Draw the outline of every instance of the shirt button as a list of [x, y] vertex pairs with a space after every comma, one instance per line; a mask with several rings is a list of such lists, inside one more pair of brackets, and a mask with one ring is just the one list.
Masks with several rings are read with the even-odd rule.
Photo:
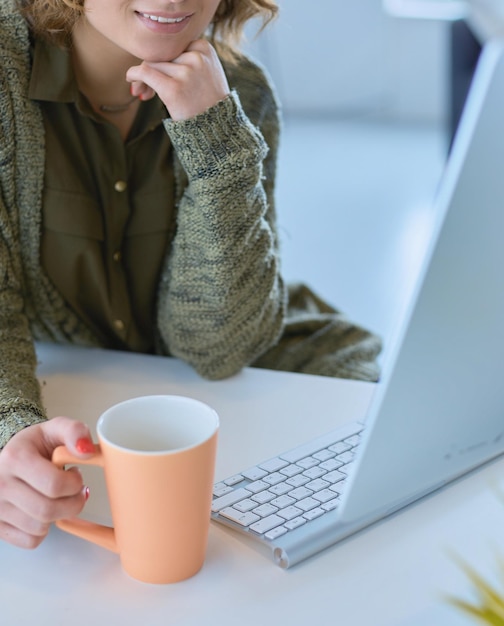
[[120, 262], [122, 259], [122, 255], [120, 251], [115, 251], [113, 254], [113, 260], [116, 262]]
[[125, 325], [123, 321], [119, 319], [117, 319], [113, 321], [113, 324], [116, 330], [120, 332], [124, 331]]
[[115, 182], [114, 187], [115, 190], [120, 193], [125, 191], [127, 187], [127, 183], [126, 182], [122, 180], [119, 180]]

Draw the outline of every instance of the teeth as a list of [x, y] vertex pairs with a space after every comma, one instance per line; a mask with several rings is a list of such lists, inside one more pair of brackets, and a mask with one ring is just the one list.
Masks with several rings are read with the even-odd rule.
[[177, 23], [181, 22], [185, 19], [184, 17], [176, 18], [161, 17], [144, 13], [141, 13], [142, 16], [156, 22], [163, 23]]

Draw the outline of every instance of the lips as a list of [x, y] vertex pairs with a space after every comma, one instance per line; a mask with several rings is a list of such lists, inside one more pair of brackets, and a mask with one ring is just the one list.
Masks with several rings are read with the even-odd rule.
[[189, 15], [186, 15], [178, 17], [169, 17], [152, 14], [140, 12], [137, 13], [144, 18], [160, 24], [177, 24], [182, 22], [190, 17]]

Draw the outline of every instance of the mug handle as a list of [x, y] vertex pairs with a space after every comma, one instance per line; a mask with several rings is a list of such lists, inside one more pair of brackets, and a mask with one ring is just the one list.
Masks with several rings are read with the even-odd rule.
[[[119, 552], [115, 536], [114, 528], [77, 518], [56, 520], [55, 524], [59, 529], [94, 543], [113, 552]], [[99, 466], [103, 468], [104, 464], [103, 457], [99, 444], [95, 444], [95, 455], [89, 459], [82, 460], [76, 457], [68, 450], [66, 446], [59, 446], [53, 451], [52, 462], [58, 467], [63, 469], [65, 465], [70, 463], [75, 464]]]

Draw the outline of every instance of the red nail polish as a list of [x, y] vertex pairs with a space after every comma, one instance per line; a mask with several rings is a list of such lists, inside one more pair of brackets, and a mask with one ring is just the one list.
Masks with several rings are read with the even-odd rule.
[[95, 452], [95, 447], [93, 443], [90, 439], [86, 438], [80, 438], [76, 443], [76, 449], [79, 453], [84, 454], [89, 454]]
[[90, 495], [90, 491], [89, 487], [85, 486], [84, 489], [84, 493], [85, 501], [87, 501], [88, 500]]

